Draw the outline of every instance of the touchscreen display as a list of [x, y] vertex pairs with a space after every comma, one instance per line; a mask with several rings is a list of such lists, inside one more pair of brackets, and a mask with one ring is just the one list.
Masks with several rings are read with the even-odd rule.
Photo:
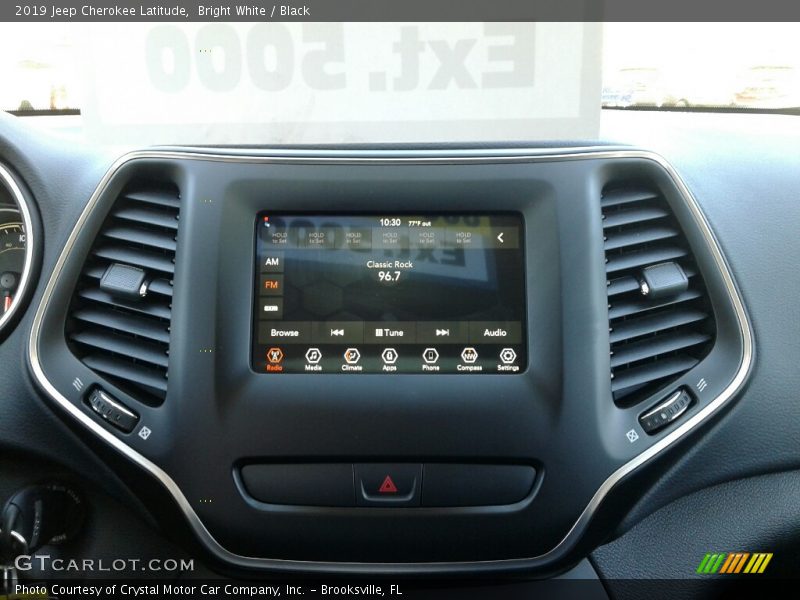
[[522, 217], [514, 214], [378, 215], [291, 215], [263, 212], [257, 216], [254, 320], [253, 325], [252, 366], [257, 372], [273, 374], [307, 373], [374, 374], [516, 374], [527, 365], [525, 281]]

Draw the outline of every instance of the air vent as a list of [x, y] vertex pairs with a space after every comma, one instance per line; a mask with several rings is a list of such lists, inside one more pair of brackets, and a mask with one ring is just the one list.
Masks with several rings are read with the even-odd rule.
[[139, 181], [131, 185], [118, 197], [91, 250], [73, 298], [67, 328], [67, 336], [72, 350], [85, 365], [136, 398], [151, 405], [159, 405], [166, 397], [168, 369], [170, 324], [180, 202], [179, 190], [174, 186]]
[[[714, 323], [704, 284], [681, 228], [663, 195], [652, 186], [631, 183], [627, 185], [609, 185], [603, 191], [601, 203], [606, 263], [610, 342], [611, 386], [614, 399], [620, 405], [629, 406], [660, 388], [695, 366], [710, 350], [714, 337]], [[667, 285], [661, 287], [649, 285], [648, 274], [666, 274]]]

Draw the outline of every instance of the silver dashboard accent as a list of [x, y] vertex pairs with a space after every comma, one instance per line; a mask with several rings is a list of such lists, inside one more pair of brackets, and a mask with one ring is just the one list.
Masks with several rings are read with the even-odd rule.
[[[35, 241], [31, 211], [19, 186], [9, 170], [0, 162], [0, 185], [4, 185], [16, 203], [24, 226], [26, 236], [25, 251], [25, 261], [16, 293], [17, 298], [23, 299], [28, 291], [33, 265]], [[4, 314], [0, 315], [0, 332], [21, 308], [21, 301], [12, 302], [10, 310]]]
[[[10, 537], [15, 539], [19, 545], [22, 554], [27, 554], [28, 552], [29, 546], [28, 542], [24, 536], [15, 530], [12, 529], [9, 533]], [[0, 535], [2, 535], [2, 529], [0, 529]]]
[[[672, 166], [660, 155], [646, 150], [600, 147], [560, 149], [499, 149], [398, 151], [296, 150], [265, 150], [263, 155], [248, 155], [244, 153], [214, 154], [213, 149], [152, 150], [132, 152], [118, 159], [103, 177], [77, 222], [51, 275], [33, 323], [29, 345], [29, 358], [33, 373], [40, 386], [71, 416], [126, 457], [158, 479], [178, 504], [196, 535], [217, 558], [239, 567], [323, 573], [374, 574], [416, 574], [446, 572], [451, 574], [473, 572], [476, 568], [493, 566], [507, 570], [523, 569], [546, 566], [565, 554], [575, 544], [603, 500], [613, 487], [628, 475], [683, 437], [732, 399], [746, 381], [753, 362], [753, 335], [745, 309], [732, 276], [714, 236], [697, 202]], [[610, 474], [595, 493], [576, 521], [558, 544], [546, 553], [533, 557], [484, 561], [417, 563], [316, 562], [242, 556], [229, 551], [212, 536], [173, 479], [165, 471], [96, 423], [62, 395], [47, 378], [40, 363], [38, 345], [43, 316], [63, 266], [86, 220], [117, 170], [130, 161], [143, 158], [215, 161], [219, 162], [335, 164], [442, 164], [527, 162], [635, 158], [653, 161], [666, 171], [685, 201], [705, 241], [730, 297], [740, 330], [743, 350], [736, 374], [722, 392], [701, 410], [661, 439]]]

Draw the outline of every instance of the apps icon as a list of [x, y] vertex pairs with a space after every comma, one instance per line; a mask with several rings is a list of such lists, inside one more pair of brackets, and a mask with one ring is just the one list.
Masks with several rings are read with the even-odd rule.
[[395, 349], [391, 348], [386, 348], [381, 355], [384, 362], [385, 363], [390, 365], [395, 363], [398, 358], [398, 354]]

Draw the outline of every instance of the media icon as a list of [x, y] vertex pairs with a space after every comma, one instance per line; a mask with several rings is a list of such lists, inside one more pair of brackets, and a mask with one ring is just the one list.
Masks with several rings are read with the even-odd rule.
[[280, 348], [274, 347], [267, 350], [267, 359], [269, 363], [274, 365], [279, 364], [283, 361], [284, 355], [283, 351]]
[[463, 362], [468, 364], [472, 364], [476, 362], [478, 358], [478, 354], [477, 350], [473, 347], [467, 347], [462, 351], [461, 356]]
[[386, 348], [381, 355], [384, 362], [389, 365], [395, 364], [398, 358], [398, 354], [395, 349], [391, 348]]
[[434, 364], [438, 361], [439, 357], [438, 351], [434, 348], [426, 348], [423, 353], [422, 356], [424, 360], [427, 364]]
[[317, 348], [311, 348], [306, 352], [305, 357], [309, 364], [315, 365], [319, 363], [322, 357], [321, 351]]
[[503, 364], [507, 365], [511, 364], [516, 360], [517, 356], [516, 352], [511, 348], [504, 348], [500, 353], [500, 358]]
[[344, 353], [344, 358], [347, 364], [354, 365], [358, 363], [360, 359], [360, 352], [355, 348], [348, 348]]

